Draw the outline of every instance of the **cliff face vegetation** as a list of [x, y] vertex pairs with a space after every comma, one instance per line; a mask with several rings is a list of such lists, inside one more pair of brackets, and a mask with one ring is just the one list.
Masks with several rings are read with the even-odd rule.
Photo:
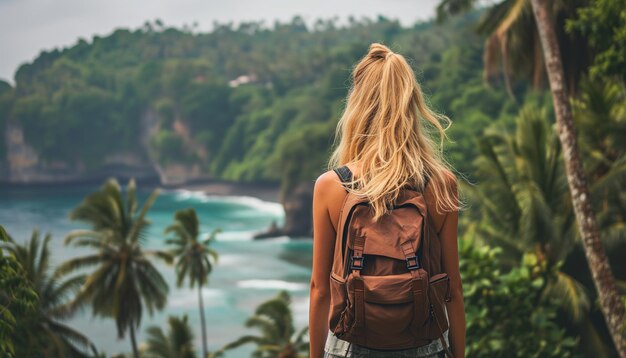
[[[502, 90], [488, 86], [482, 80], [482, 58], [483, 40], [471, 30], [478, 13], [471, 13], [447, 23], [423, 22], [408, 28], [386, 18], [354, 20], [341, 24], [334, 20], [319, 20], [311, 25], [296, 16], [290, 23], [276, 23], [270, 27], [257, 23], [217, 25], [210, 34], [168, 27], [157, 21], [134, 30], [119, 29], [107, 36], [81, 40], [71, 47], [41, 53], [35, 60], [16, 69], [14, 87], [4, 82], [0, 87], [0, 180], [19, 183], [77, 180], [109, 176], [156, 178], [163, 183], [183, 183], [193, 179], [204, 178], [280, 185], [283, 201], [293, 222], [309, 222], [308, 211], [287, 209], [307, 207], [313, 180], [323, 171], [349, 84], [351, 67], [374, 41], [386, 43], [409, 58], [432, 105], [456, 121], [451, 130], [447, 155], [460, 171], [467, 173], [477, 152], [474, 140], [485, 126], [496, 119], [511, 122], [518, 109], [514, 101]], [[525, 82], [512, 89], [527, 102], [545, 103], [544, 94], [527, 94]], [[306, 234], [310, 228], [294, 223], [292, 234]]]

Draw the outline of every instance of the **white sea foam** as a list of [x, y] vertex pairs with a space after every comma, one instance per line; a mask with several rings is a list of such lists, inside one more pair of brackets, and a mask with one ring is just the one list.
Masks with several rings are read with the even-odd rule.
[[172, 191], [174, 194], [176, 200], [181, 201], [192, 199], [198, 201], [203, 202], [207, 202], [208, 200], [207, 196], [204, 192], [200, 191], [195, 191], [184, 189], [177, 189]]
[[208, 195], [202, 191], [196, 191], [184, 189], [177, 189], [173, 191], [176, 200], [180, 201], [189, 200], [193, 200], [205, 203], [208, 202], [225, 202], [238, 204], [280, 217], [284, 216], [284, 211], [283, 207], [280, 203], [265, 201], [255, 197], [247, 196], [210, 195]]
[[235, 266], [240, 265], [241, 262], [245, 262], [248, 257], [247, 255], [239, 254], [228, 254], [220, 253], [219, 256], [217, 265], [218, 264], [220, 268], [227, 266]]
[[[168, 308], [189, 308], [196, 307], [198, 304], [197, 289], [187, 289], [178, 289], [172, 292], [168, 299]], [[203, 288], [202, 291], [204, 300], [203, 300], [205, 307], [217, 307], [224, 306], [225, 304], [226, 295], [222, 290], [213, 288]]]
[[291, 282], [280, 280], [273, 280], [253, 279], [248, 280], [242, 280], [237, 282], [237, 287], [241, 288], [262, 289], [282, 289], [290, 291], [304, 290], [309, 286], [303, 283]]

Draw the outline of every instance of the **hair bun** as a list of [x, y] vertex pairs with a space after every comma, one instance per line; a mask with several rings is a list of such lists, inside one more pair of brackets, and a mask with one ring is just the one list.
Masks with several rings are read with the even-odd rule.
[[368, 56], [371, 58], [376, 59], [385, 59], [390, 55], [394, 53], [386, 46], [379, 43], [372, 43], [369, 48]]

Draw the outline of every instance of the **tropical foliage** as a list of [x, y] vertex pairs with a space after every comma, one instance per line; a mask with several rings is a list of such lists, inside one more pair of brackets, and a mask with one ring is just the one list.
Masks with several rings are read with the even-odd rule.
[[202, 287], [207, 285], [209, 275], [212, 271], [213, 267], [213, 262], [217, 262], [218, 258], [218, 253], [208, 246], [215, 240], [215, 236], [220, 230], [216, 229], [205, 239], [201, 241], [200, 234], [200, 224], [196, 212], [193, 208], [190, 208], [178, 211], [175, 215], [175, 222], [166, 228], [165, 234], [170, 234], [175, 238], [166, 240], [166, 244], [170, 245], [174, 247], [171, 251], [176, 260], [177, 286], [182, 286], [184, 280], [188, 278], [191, 289], [197, 284], [202, 334], [203, 357], [206, 357], [208, 353], [207, 344], [205, 314], [203, 304]]
[[[587, 51], [588, 43], [586, 38], [580, 36], [575, 26], [570, 25], [567, 30], [564, 22], [578, 10], [581, 15], [586, 11], [580, 8], [590, 3], [587, 1], [504, 0], [491, 4], [480, 25], [490, 35], [485, 47], [485, 68], [489, 73], [491, 48], [499, 49], [509, 92], [512, 96], [507, 74], [510, 62], [515, 72], [528, 71], [528, 64], [532, 64], [533, 82], [538, 83], [541, 67], [545, 67], [550, 86], [559, 141], [564, 151], [563, 158], [572, 207], [576, 220], [582, 246], [598, 297], [603, 314], [613, 342], [620, 356], [626, 356], [626, 338], [621, 329], [622, 323], [626, 318], [610, 263], [605, 251], [601, 238], [594, 209], [589, 199], [592, 193], [588, 185], [578, 146], [571, 103], [568, 97], [577, 92], [580, 77], [585, 74], [588, 68], [588, 58], [599, 58], [605, 53]], [[438, 9], [440, 14], [455, 13], [467, 10], [478, 2], [474, 0], [443, 0]], [[533, 54], [530, 59], [519, 60], [526, 53]], [[519, 52], [520, 44], [524, 44], [524, 50]], [[582, 51], [578, 56], [571, 51]], [[514, 49], [517, 53], [509, 56]]]
[[21, 348], [16, 342], [20, 339], [24, 329], [21, 323], [30, 316], [36, 314], [39, 299], [21, 264], [14, 254], [5, 250], [5, 244], [9, 241], [9, 237], [3, 226], [0, 225], [0, 286], [3, 290], [0, 290], [0, 355], [8, 357], [16, 357], [16, 348], [19, 353]]
[[194, 346], [194, 335], [191, 328], [188, 323], [188, 318], [185, 314], [182, 318], [171, 316], [168, 319], [168, 331], [164, 332], [160, 327], [152, 326], [146, 330], [147, 334], [146, 344], [147, 346], [142, 355], [148, 358], [196, 358]]
[[480, 205], [481, 222], [478, 228], [481, 237], [491, 244], [501, 247], [509, 258], [514, 258], [516, 265], [526, 251], [539, 251], [551, 265], [563, 259], [573, 247], [572, 220], [571, 210], [568, 205], [568, 193], [560, 157], [561, 151], [558, 139], [547, 119], [546, 113], [530, 106], [523, 109], [516, 120], [516, 125], [511, 134], [511, 129], [500, 123], [493, 125], [487, 129], [479, 140], [480, 155], [475, 162], [476, 169], [475, 175], [480, 185], [467, 187], [472, 200]]
[[14, 256], [22, 266], [30, 283], [39, 297], [37, 311], [32, 313], [20, 320], [20, 331], [15, 340], [16, 356], [35, 356], [41, 353], [48, 356], [67, 357], [89, 357], [96, 351], [95, 346], [86, 336], [63, 323], [71, 314], [68, 304], [73, 297], [85, 278], [80, 275], [64, 281], [58, 278], [51, 272], [49, 243], [52, 237], [49, 233], [41, 240], [39, 233], [36, 229], [30, 239], [22, 245], [13, 242], [6, 247]]
[[70, 213], [70, 218], [91, 225], [92, 230], [75, 230], [66, 237], [66, 243], [95, 250], [92, 254], [71, 259], [61, 264], [58, 268], [59, 274], [67, 274], [78, 270], [94, 268], [86, 277], [78, 293], [74, 299], [74, 306], [81, 304], [88, 304], [95, 315], [114, 319], [120, 339], [129, 330], [134, 356], [138, 356], [135, 332], [139, 326], [145, 307], [150, 314], [164, 307], [167, 299], [168, 286], [161, 274], [152, 263], [151, 256], [171, 261], [171, 255], [162, 251], [149, 251], [144, 248], [149, 222], [145, 216], [157, 197], [158, 191], [153, 191], [142, 206], [138, 204], [135, 181], [128, 182], [125, 196], [116, 180], [109, 180], [97, 191], [91, 194], [76, 208]]
[[[546, 84], [545, 62], [539, 40], [539, 36], [530, 0], [504, 0], [495, 2], [486, 8], [475, 27], [476, 32], [486, 36], [484, 48], [484, 75], [486, 79], [503, 78], [507, 90], [511, 96], [528, 82], [538, 89]], [[579, 78], [585, 71], [588, 64], [589, 52], [586, 38], [581, 36], [577, 30], [566, 31], [562, 20], [572, 17], [574, 12], [584, 4], [584, 0], [569, 1], [565, 0], [557, 0], [550, 3], [551, 21], [555, 22], [555, 27], [564, 62], [567, 85], [572, 91], [577, 88]], [[468, 11], [478, 4], [478, 0], [441, 0], [437, 10], [438, 20], [442, 21], [453, 15]], [[519, 83], [514, 83], [511, 79], [516, 79]]]
[[264, 358], [276, 357], [283, 358], [295, 358], [308, 356], [308, 343], [305, 337], [308, 331], [308, 327], [305, 327], [296, 333], [293, 323], [293, 319], [290, 307], [290, 295], [285, 291], [280, 291], [276, 297], [265, 302], [258, 306], [254, 315], [249, 318], [245, 323], [246, 327], [257, 329], [260, 333], [257, 335], [245, 335], [223, 347], [224, 351], [246, 344], [253, 344], [257, 347], [252, 354], [253, 357]]
[[559, 304], [554, 297], [544, 297], [542, 293], [551, 270], [536, 254], [525, 254], [519, 265], [503, 274], [499, 260], [501, 249], [477, 245], [468, 236], [461, 242], [459, 256], [463, 282], [467, 324], [466, 353], [468, 357], [572, 357], [578, 349], [577, 340], [567, 335], [564, 328], [560, 327], [555, 320], [556, 312]]
[[589, 2], [585, 7], [578, 8], [576, 14], [567, 20], [566, 29], [570, 32], [578, 31], [582, 34], [596, 54], [593, 60], [590, 70], [590, 75], [594, 77], [601, 76], [617, 77], [626, 80], [624, 69], [626, 65], [626, 29], [626, 0], [597, 0]]
[[579, 141], [584, 159], [586, 171], [592, 183], [592, 194], [598, 211], [600, 227], [604, 229], [602, 236], [607, 244], [619, 241], [620, 237], [624, 239], [625, 203], [623, 195], [613, 195], [617, 193], [624, 193], [626, 178], [626, 88], [623, 83], [605, 78], [599, 81], [587, 79], [583, 81], [581, 95], [573, 99], [573, 107], [576, 124], [580, 128]]

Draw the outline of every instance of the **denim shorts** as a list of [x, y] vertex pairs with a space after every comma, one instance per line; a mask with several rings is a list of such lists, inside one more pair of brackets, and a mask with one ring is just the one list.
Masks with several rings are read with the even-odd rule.
[[[432, 358], [445, 357], [444, 347], [438, 339], [424, 346], [400, 350], [391, 350], [387, 351], [371, 349], [347, 342], [338, 338], [329, 329], [324, 350], [324, 358], [340, 358], [344, 357], [357, 358], [391, 358], [395, 357], [400, 358]], [[448, 330], [446, 330], [443, 335], [446, 344], [449, 344], [448, 339]]]
[[[433, 340], [426, 345], [419, 347], [401, 350], [387, 351], [375, 350], [352, 344], [339, 338], [329, 329], [325, 344], [324, 351], [324, 358], [340, 358], [344, 357], [357, 358], [391, 358], [395, 357], [400, 358], [432, 358], [445, 357], [445, 352], [444, 347], [439, 339]], [[449, 330], [443, 331], [443, 340], [449, 348]], [[448, 317], [446, 308], [446, 318]]]
[[[372, 353], [371, 351], [367, 350], [361, 351], [355, 350], [347, 355], [338, 355], [324, 352], [324, 358], [341, 358], [345, 357], [356, 358], [376, 358], [380, 357], [389, 358], [412, 358], [417, 357], [409, 352], [397, 351], [398, 352], [391, 351], [383, 353], [381, 352]], [[445, 354], [444, 350], [439, 352], [425, 356], [419, 356], [419, 358], [445, 358]]]

